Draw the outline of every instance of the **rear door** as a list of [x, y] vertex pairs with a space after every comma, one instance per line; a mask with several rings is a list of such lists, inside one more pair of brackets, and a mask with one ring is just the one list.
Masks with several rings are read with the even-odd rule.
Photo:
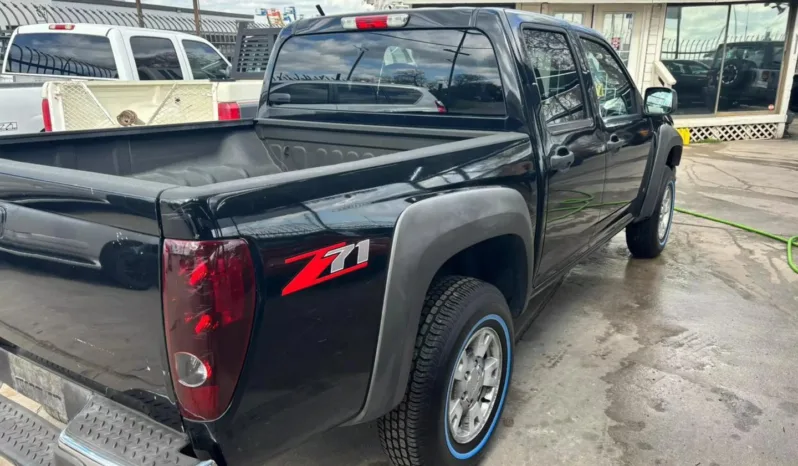
[[651, 120], [644, 116], [642, 110], [642, 99], [621, 61], [605, 42], [592, 36], [582, 35], [580, 40], [593, 80], [593, 89], [599, 105], [600, 120], [605, 132], [607, 152], [607, 172], [600, 217], [608, 222], [627, 211], [629, 205], [637, 198], [642, 182], [653, 140], [653, 130]]
[[590, 238], [600, 217], [597, 206], [601, 201], [605, 175], [604, 144], [603, 135], [587, 96], [585, 66], [580, 66], [577, 51], [566, 29], [535, 26], [523, 27], [521, 37], [528, 63], [540, 95], [541, 103], [537, 117], [540, 122], [544, 149], [544, 167], [548, 181], [543, 247], [536, 280], [537, 284], [565, 267], [587, 249]]

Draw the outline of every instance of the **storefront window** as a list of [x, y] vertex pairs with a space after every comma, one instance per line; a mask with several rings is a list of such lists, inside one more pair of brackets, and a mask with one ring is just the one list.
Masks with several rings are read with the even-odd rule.
[[661, 60], [676, 79], [675, 88], [679, 95], [679, 114], [711, 114], [717, 112], [774, 111], [782, 62], [789, 10], [788, 3], [752, 3], [748, 4], [692, 6], [672, 6], [667, 8], [665, 29], [662, 47]]

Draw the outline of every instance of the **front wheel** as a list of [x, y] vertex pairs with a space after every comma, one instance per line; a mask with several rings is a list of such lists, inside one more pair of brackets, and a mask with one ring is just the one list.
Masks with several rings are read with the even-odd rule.
[[639, 222], [631, 224], [626, 228], [626, 239], [628, 248], [634, 257], [643, 258], [655, 258], [662, 252], [667, 244], [671, 230], [675, 203], [675, 174], [674, 169], [667, 167], [660, 187], [658, 204], [652, 216]]
[[496, 428], [509, 386], [512, 362], [513, 336], [512, 318], [504, 296], [494, 286], [473, 278], [449, 276], [435, 282], [428, 293], [421, 318], [409, 383], [404, 399], [399, 406], [378, 421], [381, 445], [393, 463], [399, 466], [472, 465], [477, 463]]

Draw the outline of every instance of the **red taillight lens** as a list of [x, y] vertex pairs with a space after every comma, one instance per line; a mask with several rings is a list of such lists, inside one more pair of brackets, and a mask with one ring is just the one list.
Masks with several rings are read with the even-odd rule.
[[48, 99], [43, 99], [41, 106], [44, 128], [46, 132], [52, 132], [52, 121]]
[[234, 102], [223, 102], [218, 104], [218, 110], [219, 120], [241, 120], [241, 115], [240, 108], [238, 104]]
[[172, 379], [180, 410], [184, 417], [194, 420], [214, 420], [221, 416], [229, 405], [243, 366], [254, 319], [256, 292], [254, 268], [247, 243], [242, 239], [209, 241], [168, 240], [164, 240], [162, 287], [166, 340]]
[[435, 103], [438, 110], [438, 113], [447, 113], [447, 110], [444, 104], [441, 102], [437, 100], [436, 99]]
[[68, 31], [74, 30], [75, 26], [74, 24], [52, 24], [48, 26], [50, 30], [70, 30]]
[[387, 15], [385, 16], [377, 16], [359, 17], [355, 18], [356, 28], [361, 30], [366, 29], [388, 29], [388, 19]]
[[359, 30], [380, 29], [397, 28], [406, 26], [409, 19], [409, 14], [392, 14], [390, 15], [383, 15], [352, 17], [347, 17], [341, 18], [341, 24], [344, 29], [355, 29]]

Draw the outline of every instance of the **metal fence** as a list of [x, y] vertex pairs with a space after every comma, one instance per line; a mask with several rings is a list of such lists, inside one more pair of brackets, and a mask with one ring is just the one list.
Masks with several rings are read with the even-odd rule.
[[[725, 42], [719, 37], [714, 39], [697, 39], [679, 40], [678, 45], [676, 39], [663, 39], [662, 46], [661, 59], [668, 60], [678, 59], [689, 60], [693, 60], [710, 64], [713, 60], [718, 50]], [[775, 42], [785, 42], [785, 34], [777, 35], [745, 35], [731, 36], [727, 37], [725, 43], [728, 44], [746, 42], [750, 43]]]

